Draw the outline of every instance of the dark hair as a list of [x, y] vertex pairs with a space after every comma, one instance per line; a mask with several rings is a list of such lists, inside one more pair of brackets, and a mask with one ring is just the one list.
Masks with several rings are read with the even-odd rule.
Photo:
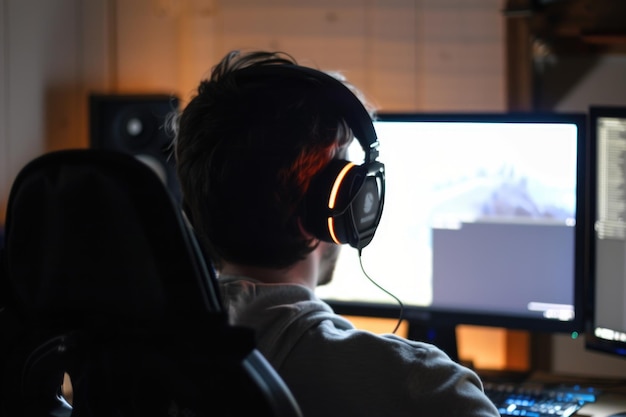
[[269, 65], [297, 65], [295, 59], [282, 52], [255, 52], [243, 53], [234, 50], [212, 69], [210, 79], [201, 81], [196, 93], [177, 120], [175, 148], [178, 174], [183, 194], [184, 207], [208, 256], [219, 268], [222, 260], [247, 265], [278, 268], [287, 267], [302, 259], [315, 248], [315, 239], [302, 229], [303, 199], [312, 177], [335, 156], [338, 149], [346, 146], [352, 139], [352, 133], [341, 115], [331, 110], [327, 98], [315, 93], [315, 85], [305, 79], [278, 77], [247, 77], [243, 80], [237, 77], [238, 71], [249, 67]]

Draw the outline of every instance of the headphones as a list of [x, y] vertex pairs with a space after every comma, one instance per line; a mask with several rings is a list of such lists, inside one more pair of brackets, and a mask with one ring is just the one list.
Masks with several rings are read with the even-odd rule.
[[377, 160], [379, 142], [369, 113], [356, 95], [338, 79], [321, 71], [293, 64], [285, 65], [263, 65], [247, 67], [236, 71], [236, 78], [257, 80], [264, 77], [289, 78], [311, 83], [315, 88], [315, 92], [328, 100], [328, 105], [334, 107], [338, 115], [343, 117], [363, 149], [365, 156], [364, 161], [360, 166], [348, 160], [332, 159], [312, 180], [305, 198], [305, 214], [303, 220], [304, 228], [320, 240], [338, 244], [347, 244], [360, 250], [369, 244], [373, 238], [381, 217], [384, 203], [385, 185], [384, 164]]

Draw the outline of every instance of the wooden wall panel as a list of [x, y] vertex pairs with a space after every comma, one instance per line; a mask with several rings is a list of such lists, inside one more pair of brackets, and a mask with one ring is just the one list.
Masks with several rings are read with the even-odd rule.
[[151, 89], [178, 91], [184, 100], [191, 93], [197, 82], [227, 52], [234, 49], [255, 49], [280, 50], [290, 53], [303, 63], [324, 69], [341, 71], [383, 111], [437, 110], [501, 110], [505, 101], [503, 75], [504, 68], [503, 25], [497, 0], [476, 0], [472, 2], [423, 0], [291, 2], [283, 0], [270, 0], [260, 3], [247, 0], [232, 0], [225, 2], [202, 0], [140, 0], [125, 2], [117, 0], [116, 5], [116, 59], [117, 89], [142, 91]]
[[418, 24], [420, 28], [418, 36], [420, 46], [419, 63], [417, 70], [421, 97], [419, 109], [437, 111], [456, 110], [461, 111], [504, 110], [505, 98], [504, 84], [502, 79], [504, 66], [503, 21], [496, 2], [488, 0], [470, 2], [429, 0], [423, 2], [419, 14]]
[[180, 14], [180, 7], [176, 5], [180, 2], [172, 2], [172, 7], [160, 7], [161, 2], [150, 0], [135, 0], [131, 1], [116, 1], [115, 22], [114, 31], [110, 35], [115, 37], [115, 54], [114, 68], [116, 80], [115, 91], [126, 93], [148, 93], [152, 92], [167, 93], [176, 93], [179, 82], [180, 57], [178, 51], [178, 37]]

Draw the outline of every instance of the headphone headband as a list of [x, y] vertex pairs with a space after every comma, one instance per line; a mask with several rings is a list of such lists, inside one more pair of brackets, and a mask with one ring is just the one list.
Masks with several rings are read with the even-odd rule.
[[379, 156], [378, 150], [379, 142], [369, 113], [360, 100], [342, 81], [320, 70], [293, 64], [272, 64], [270, 65], [254, 65], [238, 70], [233, 73], [237, 79], [270, 77], [277, 78], [286, 78], [299, 81], [308, 82], [317, 87], [315, 91], [328, 95], [328, 102], [334, 104], [349, 125], [355, 137], [359, 142], [365, 154], [365, 162], [374, 162]]

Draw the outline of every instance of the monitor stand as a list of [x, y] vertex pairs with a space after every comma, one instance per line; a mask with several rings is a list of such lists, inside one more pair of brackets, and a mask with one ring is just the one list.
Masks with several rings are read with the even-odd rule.
[[445, 352], [450, 358], [456, 362], [459, 362], [458, 350], [457, 346], [456, 327], [455, 325], [443, 325], [439, 324], [435, 325], [421, 321], [409, 320], [408, 332], [407, 336], [409, 340], [421, 341], [435, 345]]

